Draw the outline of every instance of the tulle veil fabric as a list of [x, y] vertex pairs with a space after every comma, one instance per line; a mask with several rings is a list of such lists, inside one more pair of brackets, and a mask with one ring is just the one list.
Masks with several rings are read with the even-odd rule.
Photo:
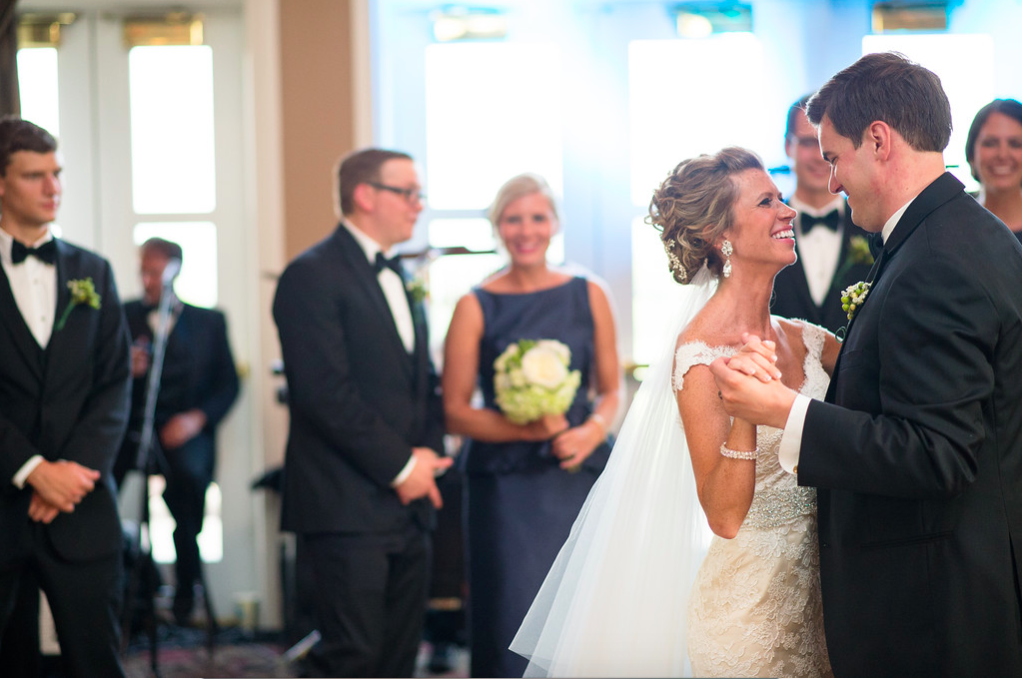
[[687, 622], [690, 590], [711, 538], [697, 497], [692, 469], [672, 387], [672, 372], [676, 338], [716, 291], [717, 280], [704, 266], [692, 280], [663, 352], [651, 366], [630, 407], [607, 466], [590, 493], [510, 648], [531, 660], [524, 676], [577, 677], [671, 677], [691, 675], [687, 651]]

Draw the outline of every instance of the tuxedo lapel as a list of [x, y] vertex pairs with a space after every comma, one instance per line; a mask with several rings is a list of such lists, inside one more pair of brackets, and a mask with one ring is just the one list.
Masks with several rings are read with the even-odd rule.
[[53, 329], [45, 352], [44, 369], [47, 376], [54, 374], [58, 371], [65, 360], [70, 360], [79, 354], [73, 345], [82, 338], [73, 331], [69, 331], [69, 326], [74, 326], [76, 310], [73, 310], [66, 320], [65, 326], [58, 330], [58, 324], [71, 301], [71, 293], [68, 287], [68, 281], [76, 278], [88, 276], [80, 272], [68, 249], [62, 241], [55, 239], [57, 244], [57, 302]]
[[[945, 173], [927, 187], [911, 203], [896, 225], [886, 241], [880, 254], [876, 259], [866, 279], [871, 282], [872, 290], [876, 289], [884, 273], [886, 265], [906, 240], [932, 212], [962, 194], [964, 185], [951, 174]], [[826, 397], [826, 402], [833, 402], [841, 361], [856, 321], [862, 310], [858, 311], [846, 326], [846, 334], [839, 351]], [[864, 305], [872, 303], [870, 291]]]
[[23, 362], [36, 380], [41, 380], [43, 376], [42, 367], [42, 351], [21, 314], [13, 295], [10, 284], [5, 271], [0, 266], [0, 311], [0, 319], [14, 345], [23, 358]]
[[403, 344], [386, 298], [373, 268], [367, 260], [365, 253], [344, 225], [339, 225], [335, 234], [349, 268], [363, 289], [383, 324], [387, 335], [395, 353], [403, 357], [400, 362], [409, 378], [413, 378], [411, 362]]

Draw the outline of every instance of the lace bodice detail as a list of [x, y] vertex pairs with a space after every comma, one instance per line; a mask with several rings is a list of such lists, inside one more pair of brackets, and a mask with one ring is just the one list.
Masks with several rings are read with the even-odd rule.
[[[758, 426], [757, 443], [760, 450], [757, 462], [755, 482], [755, 496], [743, 526], [765, 528], [787, 523], [801, 516], [813, 514], [815, 507], [814, 489], [797, 486], [795, 477], [782, 469], [777, 460], [783, 431], [774, 427]], [[830, 379], [820, 363], [827, 330], [805, 322], [802, 333], [806, 354], [803, 362], [804, 380], [798, 392], [812, 398], [823, 399]], [[708, 365], [719, 357], [731, 357], [739, 351], [734, 347], [709, 346], [701, 341], [684, 343], [676, 351], [672, 383], [675, 391], [682, 390], [685, 375], [694, 365]]]
[[[796, 476], [783, 471], [777, 460], [783, 430], [759, 425], [757, 437], [760, 452], [756, 461], [754, 498], [737, 536], [730, 541], [715, 536], [694, 585], [689, 610], [689, 652], [695, 676], [831, 676], [823, 630], [816, 536], [816, 490], [798, 486]], [[804, 323], [802, 335], [807, 352], [803, 363], [804, 379], [799, 392], [812, 398], [823, 398], [830, 380], [820, 364], [827, 330]], [[718, 357], [735, 355], [737, 347], [711, 347], [699, 341], [681, 345], [676, 352], [672, 383], [676, 392], [682, 388], [686, 373], [695, 365], [708, 365]]]

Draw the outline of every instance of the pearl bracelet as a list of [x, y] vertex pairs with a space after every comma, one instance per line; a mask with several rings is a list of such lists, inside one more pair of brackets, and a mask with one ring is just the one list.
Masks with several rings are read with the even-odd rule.
[[601, 429], [603, 434], [608, 432], [607, 420], [600, 414], [596, 412], [591, 414], [589, 419], [595, 422]]
[[722, 456], [735, 459], [748, 460], [755, 460], [760, 452], [760, 449], [757, 445], [753, 451], [740, 451], [727, 448], [725, 443], [723, 442], [720, 448], [720, 452]]

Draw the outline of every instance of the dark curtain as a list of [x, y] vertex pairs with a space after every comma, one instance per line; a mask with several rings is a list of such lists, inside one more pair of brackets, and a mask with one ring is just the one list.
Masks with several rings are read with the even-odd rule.
[[18, 23], [15, 13], [15, 6], [18, 0], [0, 0], [0, 115], [11, 114], [20, 115], [20, 95], [17, 74], [17, 33]]

